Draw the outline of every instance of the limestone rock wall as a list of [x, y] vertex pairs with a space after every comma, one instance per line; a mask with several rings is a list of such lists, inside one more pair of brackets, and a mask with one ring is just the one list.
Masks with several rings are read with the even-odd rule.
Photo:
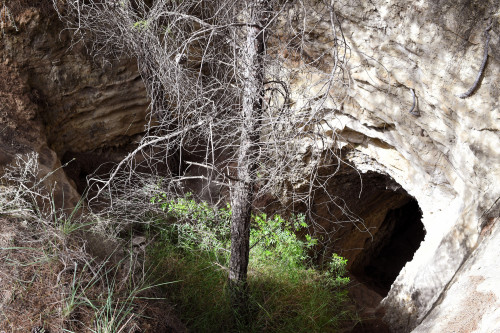
[[[500, 195], [500, 116], [499, 106], [500, 42], [499, 2], [495, 1], [474, 1], [464, 0], [374, 1], [350, 0], [334, 2], [350, 49], [349, 70], [352, 81], [347, 100], [340, 105], [330, 105], [332, 112], [325, 116], [330, 126], [337, 128], [346, 145], [352, 147], [350, 160], [362, 172], [375, 171], [389, 175], [417, 200], [422, 210], [426, 236], [413, 258], [402, 270], [382, 304], [386, 310], [385, 319], [395, 332], [408, 332], [424, 321], [419, 332], [440, 323], [441, 310], [448, 306], [446, 316], [460, 327], [460, 323], [469, 320], [463, 315], [465, 307], [453, 305], [454, 293], [460, 293], [460, 286], [470, 281], [476, 281], [468, 290], [469, 295], [482, 297], [488, 308], [498, 308], [498, 298], [491, 294], [493, 276], [473, 268], [481, 261], [479, 249], [494, 245], [483, 244], [477, 249], [479, 236], [488, 220], [498, 216], [497, 206]], [[484, 30], [492, 19], [488, 61], [480, 86], [471, 97], [462, 100], [456, 96], [469, 89], [476, 77], [483, 58]], [[493, 311], [478, 311], [476, 320], [490, 323], [499, 314]], [[417, 117], [409, 114], [413, 101], [411, 89], [415, 92]], [[328, 25], [328, 16], [311, 23], [319, 27]], [[468, 327], [487, 332], [479, 323]], [[317, 50], [327, 49], [323, 43], [317, 43]]]
[[500, 229], [498, 216], [495, 221], [491, 219], [482, 232], [478, 246], [470, 255], [452, 280], [449, 287], [440, 297], [439, 301], [434, 309], [426, 316], [422, 322], [414, 331], [415, 333], [452, 332], [499, 332], [500, 314], [500, 291], [498, 287], [498, 277], [500, 273], [500, 265], [498, 265], [498, 253], [500, 253]]
[[72, 32], [64, 30], [53, 10], [42, 14], [37, 7], [28, 7], [16, 16], [18, 32], [11, 30], [3, 37], [3, 46], [0, 57], [12, 67], [17, 67], [24, 77], [27, 91], [32, 100], [40, 107], [39, 115], [44, 123], [49, 144], [60, 156], [69, 149], [76, 152], [87, 151], [112, 143], [116, 145], [122, 143], [121, 137], [132, 136], [143, 131], [148, 103], [146, 92], [134, 61], [128, 60], [110, 63], [90, 56], [81, 41], [71, 39]]
[[17, 68], [13, 68], [6, 62], [0, 63], [0, 175], [5, 167], [15, 162], [15, 158], [17, 154], [26, 155], [36, 151], [40, 167], [40, 178], [52, 173], [45, 185], [50, 187], [55, 184], [54, 198], [57, 206], [71, 208], [80, 199], [78, 194], [68, 181], [64, 173], [60, 168], [61, 164], [55, 152], [48, 146], [42, 121], [37, 117], [38, 111], [38, 106], [32, 102], [27, 91], [25, 81]]

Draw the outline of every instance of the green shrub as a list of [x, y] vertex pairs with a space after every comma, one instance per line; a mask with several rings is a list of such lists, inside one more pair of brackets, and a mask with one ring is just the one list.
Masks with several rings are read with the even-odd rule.
[[308, 260], [307, 249], [316, 244], [317, 240], [308, 235], [305, 241], [298, 239], [295, 233], [307, 227], [304, 215], [292, 216], [291, 220], [285, 220], [279, 215], [275, 215], [269, 219], [265, 213], [261, 214], [252, 216], [253, 224], [250, 237], [252, 250], [253, 265], [283, 265], [292, 271], [298, 269], [306, 269], [305, 264]]
[[184, 198], [179, 198], [175, 200], [167, 200], [165, 194], [152, 198], [150, 202], [159, 204], [165, 213], [164, 219], [157, 221], [156, 226], [164, 239], [182, 248], [204, 250], [208, 251], [226, 249], [229, 244], [231, 211], [229, 205], [225, 208], [218, 208], [212, 207], [206, 202], [197, 203], [189, 192]]
[[350, 314], [344, 310], [347, 293], [345, 287], [349, 280], [345, 275], [346, 259], [335, 255], [324, 270], [315, 269], [308, 254], [317, 242], [310, 234], [301, 239], [296, 234], [308, 230], [304, 215], [296, 215], [286, 219], [279, 215], [270, 217], [263, 213], [252, 215], [250, 244], [251, 248], [248, 280], [252, 321], [249, 327], [234, 327], [232, 312], [226, 292], [227, 268], [229, 261], [231, 209], [229, 205], [223, 208], [216, 208], [204, 202], [197, 203], [189, 193], [185, 198], [169, 200], [163, 195], [153, 198], [151, 202], [160, 206], [165, 213], [163, 218], [158, 218], [151, 226], [150, 233], [157, 239], [148, 256], [165, 281], [179, 280], [181, 282], [167, 286], [168, 298], [178, 306], [180, 316], [191, 330], [198, 332], [222, 332], [231, 331], [268, 332], [302, 332], [335, 331]]

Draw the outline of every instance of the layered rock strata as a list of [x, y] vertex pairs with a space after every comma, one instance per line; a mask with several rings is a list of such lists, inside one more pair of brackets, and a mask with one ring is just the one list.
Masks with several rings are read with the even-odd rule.
[[[2, 153], [0, 159], [0, 168], [11, 163], [15, 155], [33, 151], [38, 153], [43, 175], [61, 167], [60, 161], [66, 152], [91, 154], [98, 149], [104, 150], [129, 144], [144, 130], [148, 104], [147, 95], [134, 61], [126, 60], [111, 63], [89, 56], [84, 44], [71, 38], [72, 32], [64, 30], [49, 2], [42, 1], [35, 4], [22, 3], [12, 4], [8, 2], [4, 5], [13, 19], [3, 21], [0, 52], [1, 97], [0, 112], [3, 127], [0, 131]], [[77, 200], [78, 196], [74, 189], [74, 183], [68, 180], [63, 171], [59, 170], [52, 175], [59, 185], [59, 190], [64, 189], [65, 204], [69, 206]]]

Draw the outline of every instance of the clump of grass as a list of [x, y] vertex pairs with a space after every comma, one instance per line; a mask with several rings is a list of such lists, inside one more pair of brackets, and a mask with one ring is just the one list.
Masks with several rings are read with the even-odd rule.
[[0, 306], [0, 331], [29, 332], [34, 329], [55, 332], [133, 332], [143, 320], [142, 315], [145, 294], [156, 286], [149, 282], [147, 270], [139, 272], [133, 270], [138, 256], [123, 256], [117, 263], [110, 259], [114, 253], [103, 259], [93, 258], [87, 251], [84, 237], [90, 235], [89, 227], [93, 224], [93, 215], [89, 212], [82, 214], [83, 198], [69, 213], [62, 209], [56, 209], [53, 198], [53, 191], [44, 184], [48, 176], [40, 178], [37, 154], [18, 155], [0, 178], [0, 223], [2, 227], [0, 235], [0, 287], [4, 298]]
[[300, 240], [295, 233], [306, 230], [307, 225], [303, 216], [293, 216], [286, 220], [280, 216], [255, 215], [252, 219], [250, 260], [248, 280], [250, 304], [250, 324], [244, 327], [237, 327], [226, 291], [227, 271], [229, 260], [229, 227], [231, 212], [229, 205], [221, 210], [204, 203], [198, 203], [189, 195], [184, 198], [169, 200], [160, 196], [153, 198], [152, 203], [161, 205], [166, 214], [150, 226], [150, 237], [156, 237], [156, 242], [149, 252], [149, 257], [165, 280], [181, 280], [166, 289], [168, 299], [177, 306], [181, 318], [190, 329], [197, 332], [223, 332], [234, 331], [261, 332], [330, 332], [338, 329], [351, 314], [344, 308], [347, 297], [346, 284], [350, 281], [345, 275], [346, 260], [335, 255], [325, 269], [315, 268], [308, 253], [318, 241], [308, 234]]

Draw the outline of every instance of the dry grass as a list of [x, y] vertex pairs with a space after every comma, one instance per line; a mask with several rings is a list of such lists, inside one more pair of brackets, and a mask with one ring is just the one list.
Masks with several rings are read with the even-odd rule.
[[[157, 290], [149, 280], [147, 271], [141, 264], [141, 250], [136, 248], [125, 251], [127, 244], [118, 240], [111, 242], [114, 246], [103, 246], [106, 241], [105, 237], [93, 234], [90, 229], [93, 214], [71, 214], [55, 209], [51, 201], [52, 191], [44, 187], [43, 180], [37, 178], [37, 155], [18, 156], [15, 164], [0, 177], [0, 288], [0, 332], [31, 332], [37, 328], [51, 333], [68, 332], [129, 332], [183, 332], [183, 326], [175, 320], [170, 307], [158, 297]], [[92, 241], [99, 244], [99, 249], [92, 245]], [[78, 206], [72, 213], [78, 212]]]
[[49, 333], [65, 332], [157, 332], [157, 319], [150, 320], [140, 317], [147, 313], [149, 317], [161, 318], [165, 315], [160, 309], [168, 307], [159, 300], [150, 303], [139, 298], [145, 295], [154, 297], [154, 290], [149, 290], [148, 282], [140, 272], [131, 272], [131, 268], [136, 257], [125, 258], [116, 264], [108, 260], [99, 260], [90, 256], [86, 251], [86, 241], [74, 234], [66, 235], [54, 230], [40, 229], [33, 222], [10, 216], [4, 216], [0, 220], [2, 226], [0, 250], [0, 287], [2, 291], [0, 305], [0, 331], [9, 332], [28, 332], [37, 327], [42, 327]]
[[39, 237], [29, 228], [33, 226], [27, 221], [13, 216], [0, 218], [0, 222], [2, 226], [0, 262], [0, 288], [2, 292], [2, 299], [0, 305], [0, 329], [6, 332], [29, 332], [35, 327], [43, 327], [53, 332], [58, 332], [63, 326], [63, 320], [59, 315], [64, 294], [62, 286], [68, 283], [66, 274], [59, 274], [55, 272], [63, 272], [64, 265], [58, 259], [54, 248], [50, 248], [53, 244], [47, 245], [45, 237]]

